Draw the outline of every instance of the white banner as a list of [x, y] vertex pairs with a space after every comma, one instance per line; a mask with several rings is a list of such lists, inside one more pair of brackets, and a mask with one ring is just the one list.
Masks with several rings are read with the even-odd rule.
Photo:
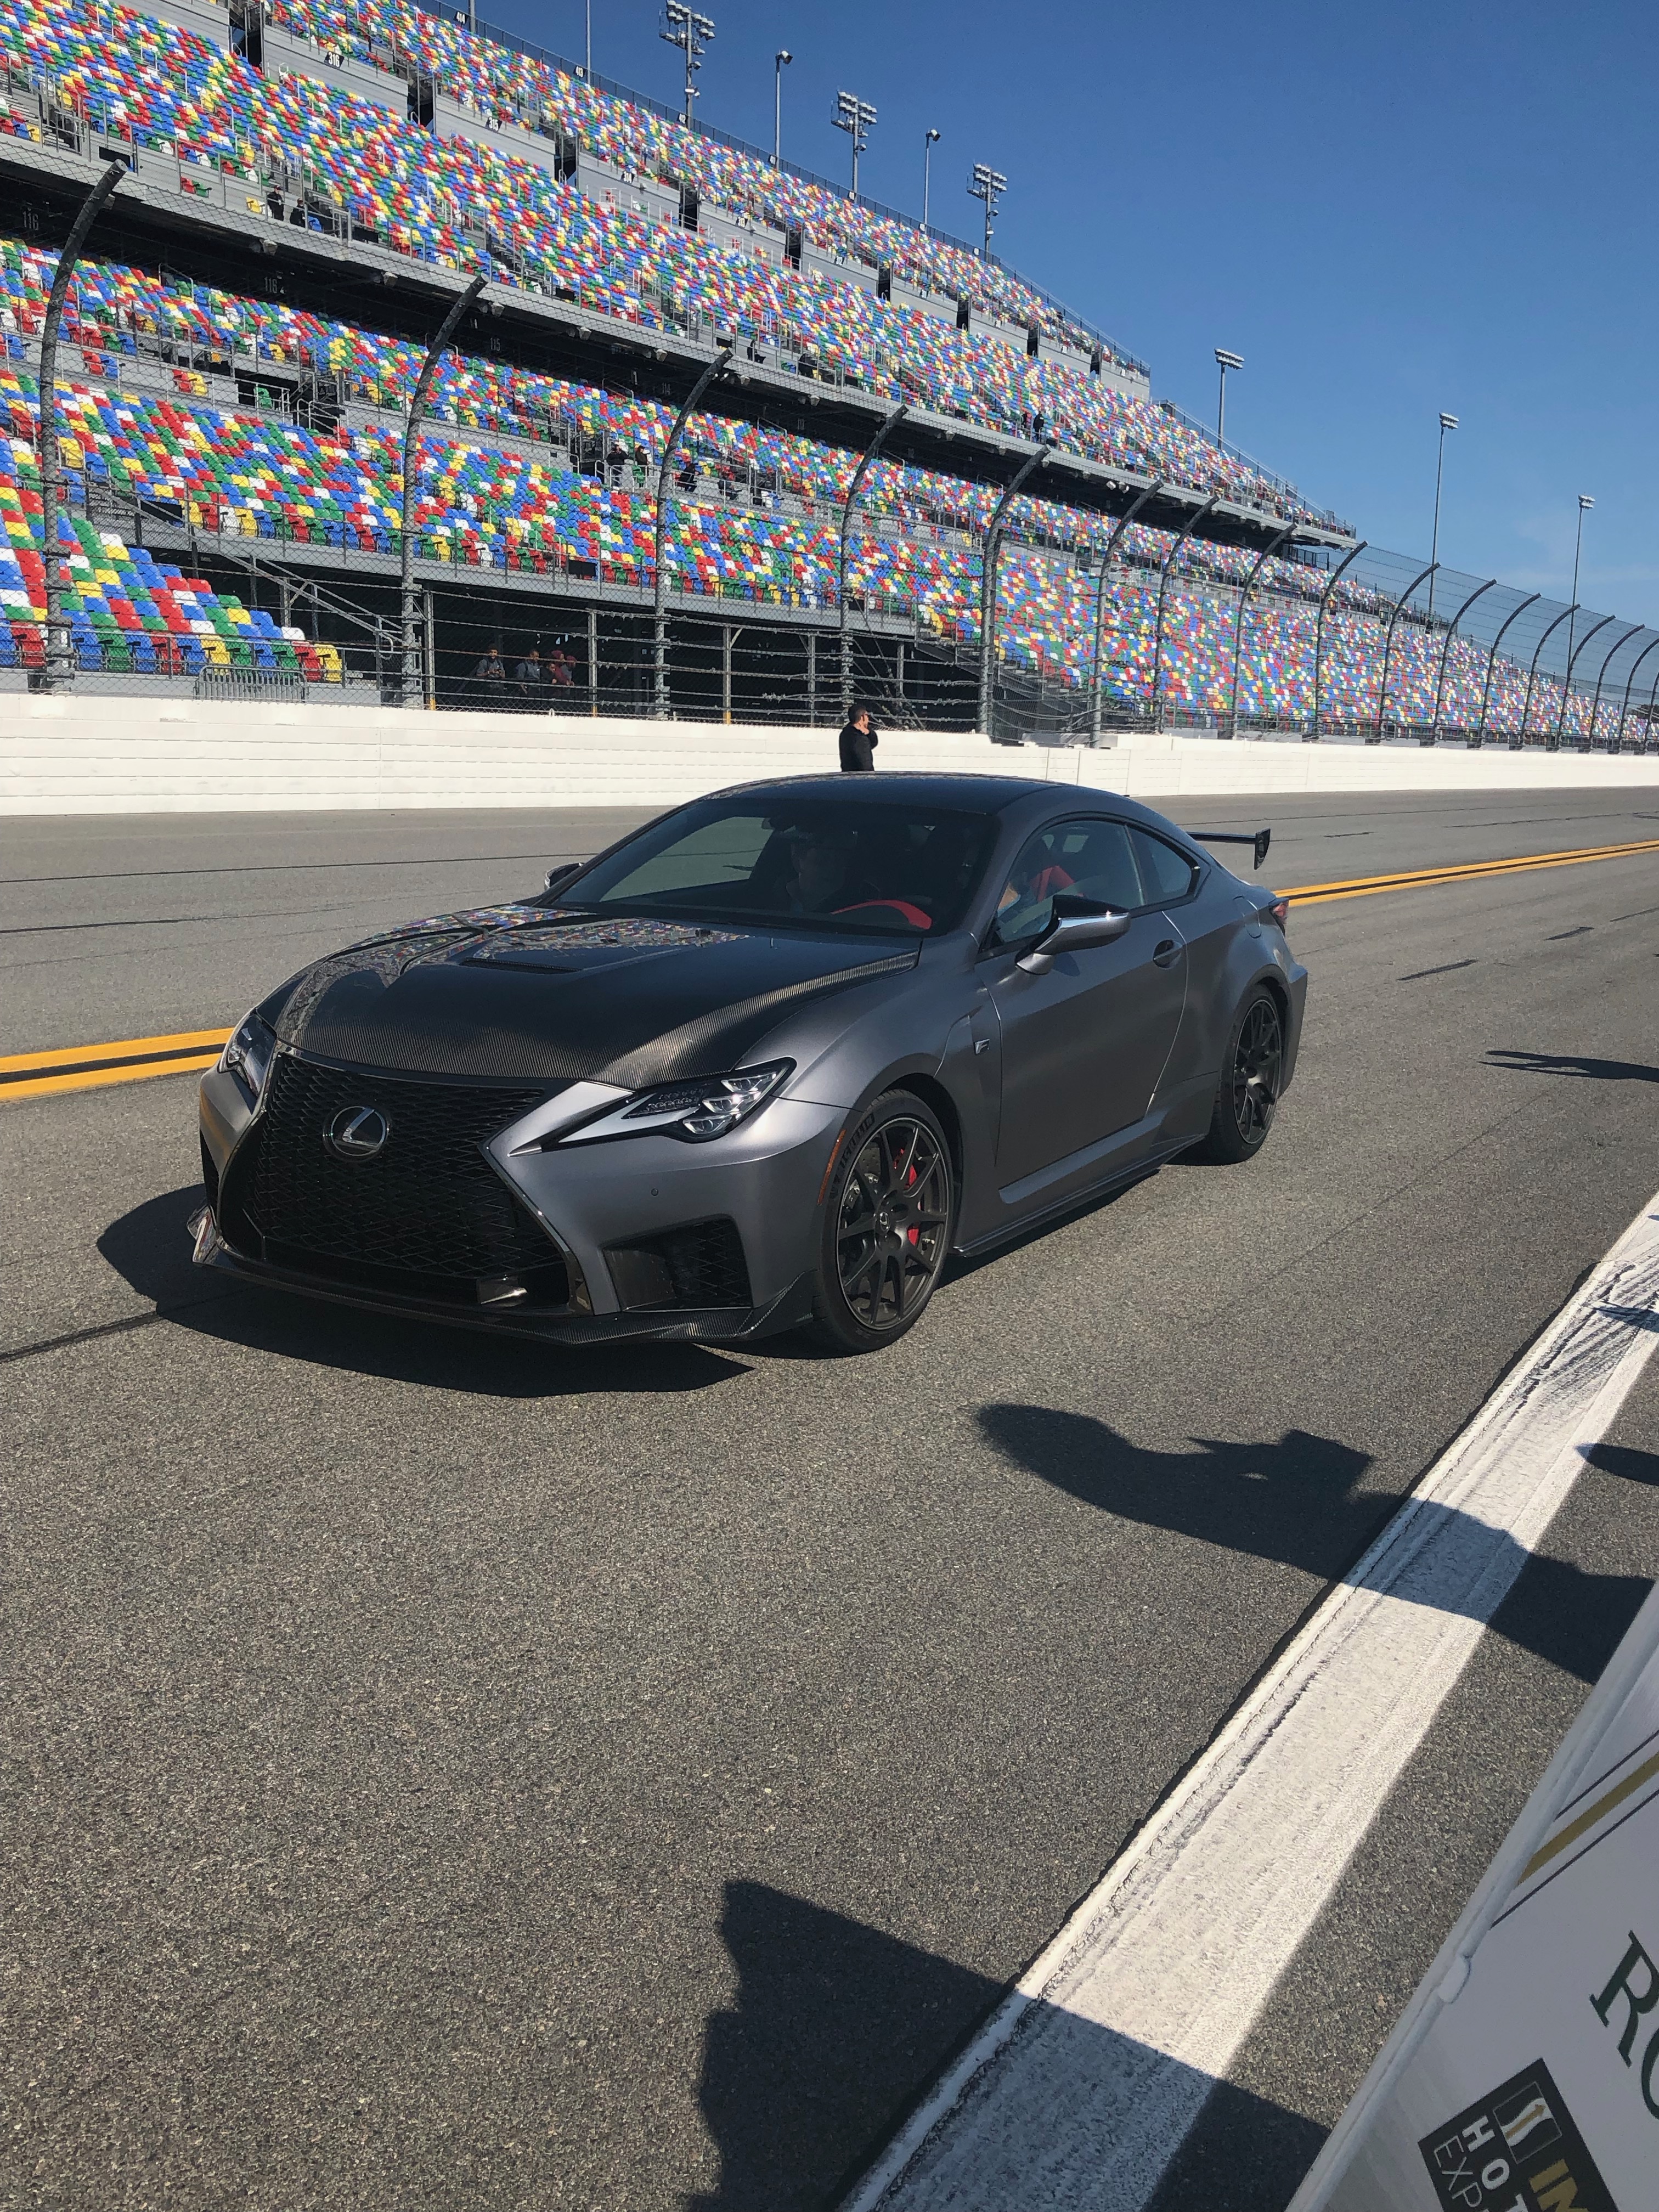
[[1460, 1923], [1293, 2202], [1289, 2212], [1655, 2212], [1659, 2206], [1659, 1589], [1651, 1593]]

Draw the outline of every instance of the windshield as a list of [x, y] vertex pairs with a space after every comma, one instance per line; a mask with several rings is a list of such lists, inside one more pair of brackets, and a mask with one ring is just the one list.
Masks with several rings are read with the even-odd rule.
[[759, 801], [751, 798], [701, 801], [648, 828], [552, 894], [560, 908], [668, 914], [769, 923], [799, 922], [840, 933], [921, 935], [957, 927], [980, 880], [996, 830], [994, 817], [908, 804], [852, 804], [819, 798]]

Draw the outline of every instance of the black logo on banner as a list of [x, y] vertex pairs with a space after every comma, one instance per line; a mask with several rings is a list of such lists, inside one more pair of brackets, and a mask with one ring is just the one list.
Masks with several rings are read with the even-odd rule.
[[1421, 2140], [1419, 2146], [1443, 2212], [1619, 2212], [1547, 2068], [1540, 2059]]

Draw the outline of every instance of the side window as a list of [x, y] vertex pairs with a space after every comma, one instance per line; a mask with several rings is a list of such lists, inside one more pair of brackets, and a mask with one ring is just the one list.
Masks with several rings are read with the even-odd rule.
[[1099, 904], [1133, 909], [1144, 902], [1126, 824], [1095, 817], [1051, 824], [1035, 834], [1017, 858], [1000, 900], [996, 924], [996, 940], [1004, 945], [1019, 942], [1040, 933], [1051, 920], [1054, 897], [1062, 892]]
[[1148, 904], [1167, 904], [1186, 897], [1192, 889], [1198, 872], [1194, 861], [1160, 837], [1136, 826], [1130, 832]]

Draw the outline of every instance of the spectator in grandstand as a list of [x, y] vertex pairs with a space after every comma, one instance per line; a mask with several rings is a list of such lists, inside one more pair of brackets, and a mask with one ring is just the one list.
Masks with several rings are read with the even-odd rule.
[[849, 719], [838, 735], [840, 767], [842, 772], [870, 772], [873, 770], [873, 750], [878, 743], [878, 737], [872, 722], [871, 710], [866, 703], [855, 703]]
[[544, 674], [538, 643], [533, 641], [514, 667], [514, 676], [518, 695], [516, 704], [524, 711], [539, 712], [544, 709]]
[[574, 684], [574, 663], [563, 641], [556, 642], [544, 660], [544, 670], [545, 683], [550, 696], [548, 704], [550, 710], [556, 711], [568, 704], [568, 696]]
[[473, 682], [475, 702], [478, 707], [493, 711], [501, 711], [506, 707], [508, 685], [507, 670], [501, 656], [500, 640], [493, 641], [475, 666]]

